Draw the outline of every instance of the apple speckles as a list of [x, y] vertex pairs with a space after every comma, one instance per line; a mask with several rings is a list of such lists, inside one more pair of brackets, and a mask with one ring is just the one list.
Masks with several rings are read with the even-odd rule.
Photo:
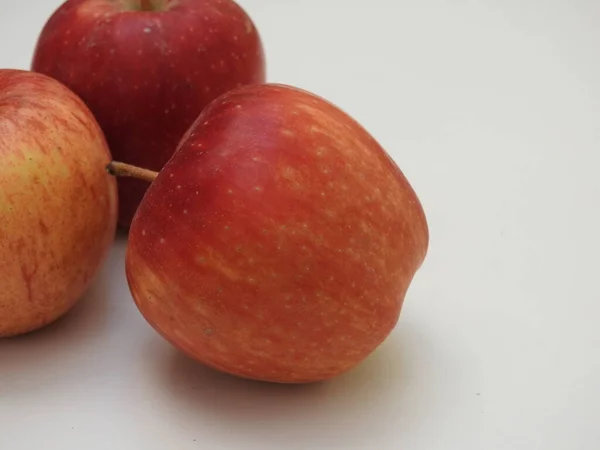
[[184, 215], [187, 215], [188, 214], [188, 210], [184, 209], [183, 212]]
[[146, 229], [142, 230], [142, 235], [145, 236], [146, 236], [146, 230], [144, 230]]
[[260, 186], [256, 186], [252, 189], [256, 192], [261, 192], [263, 190]]
[[285, 136], [291, 137], [295, 136], [295, 132], [287, 128], [285, 128], [281, 130], [281, 134], [283, 134]]
[[152, 29], [148, 27], [145, 27], [143, 30], [144, 33], [147, 34], [148, 34], [152, 32]]
[[205, 328], [203, 332], [206, 336], [210, 336], [214, 335], [215, 331], [213, 328]]
[[227, 192], [228, 195], [232, 195], [233, 194], [233, 190], [232, 189], [228, 189]]
[[159, 242], [161, 243], [159, 244], [165, 244], [165, 239], [164, 238], [160, 238]]

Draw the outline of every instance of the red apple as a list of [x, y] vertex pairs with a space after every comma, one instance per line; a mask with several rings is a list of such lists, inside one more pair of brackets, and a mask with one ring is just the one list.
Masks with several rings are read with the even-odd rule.
[[126, 261], [127, 280], [138, 308], [150, 324], [171, 343], [200, 362], [240, 377], [276, 382], [295, 383], [325, 380], [353, 368], [378, 347], [395, 327], [408, 287], [426, 255], [429, 237], [426, 218], [418, 198], [402, 172], [372, 136], [340, 109], [311, 93], [287, 86], [267, 84], [236, 89], [214, 101], [187, 132], [177, 151], [152, 183], [132, 223]]
[[90, 111], [78, 97], [60, 83], [44, 75], [21, 71], [0, 70], [0, 238], [0, 337], [14, 336], [41, 328], [65, 314], [73, 306], [90, 284], [103, 261], [114, 236], [117, 219], [117, 189], [115, 181], [104, 170], [111, 158], [102, 132]]
[[[265, 82], [265, 61], [260, 37], [251, 19], [237, 4], [230, 0], [69, 0], [62, 5], [49, 20], [40, 35], [32, 65], [33, 70], [52, 76], [69, 87], [85, 101], [100, 123], [115, 159], [156, 170], [160, 170], [173, 153], [181, 137], [208, 103], [226, 91], [242, 85]], [[119, 180], [119, 225], [128, 227], [148, 184], [138, 180]]]

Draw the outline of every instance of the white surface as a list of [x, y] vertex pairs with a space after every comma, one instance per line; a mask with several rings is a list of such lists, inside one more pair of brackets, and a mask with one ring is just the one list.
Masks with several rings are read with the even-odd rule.
[[[427, 211], [431, 229], [431, 248], [427, 261], [410, 289], [398, 328], [384, 346], [355, 371], [327, 384], [299, 387], [272, 386], [241, 381], [217, 374], [188, 361], [157, 337], [134, 308], [123, 274], [124, 241], [118, 242], [92, 290], [67, 319], [42, 332], [17, 340], [0, 342], [0, 449], [94, 450], [238, 449], [583, 450], [600, 448], [600, 291], [598, 277], [600, 246], [600, 125], [600, 8], [596, 1], [332, 0], [246, 0], [240, 2], [254, 18], [266, 43], [270, 80], [298, 85], [331, 99], [363, 123], [396, 159], [418, 192]], [[59, 2], [0, 0], [0, 66], [27, 68], [38, 31]]]

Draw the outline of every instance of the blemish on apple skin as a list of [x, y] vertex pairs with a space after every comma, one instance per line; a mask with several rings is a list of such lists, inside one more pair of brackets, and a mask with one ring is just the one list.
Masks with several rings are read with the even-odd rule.
[[253, 27], [254, 29], [252, 22], [248, 19], [247, 18], [245, 25], [246, 33], [249, 34], [253, 32]]

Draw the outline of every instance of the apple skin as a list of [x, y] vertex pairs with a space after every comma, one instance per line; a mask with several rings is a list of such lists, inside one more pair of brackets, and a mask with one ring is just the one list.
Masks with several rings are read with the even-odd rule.
[[[254, 24], [245, 12], [232, 0], [166, 0], [161, 11], [132, 11], [131, 6], [139, 4], [139, 0], [71, 0], [64, 3], [47, 22], [39, 37], [32, 63], [32, 70], [52, 76], [67, 86], [83, 99], [92, 111], [103, 129], [113, 156], [116, 160], [159, 171], [172, 155], [181, 137], [207, 104], [223, 93], [239, 86], [265, 82], [265, 57], [260, 37]], [[118, 183], [120, 204], [119, 225], [128, 227], [149, 183], [132, 179], [120, 179]]]
[[212, 102], [186, 134], [176, 152], [151, 185], [132, 223], [126, 261], [127, 279], [136, 304], [147, 321], [167, 340], [196, 360], [214, 368], [243, 378], [282, 383], [304, 383], [330, 379], [356, 366], [384, 341], [396, 325], [407, 289], [427, 253], [429, 234], [426, 218], [419, 199], [402, 172], [372, 136], [344, 112], [318, 96], [290, 86], [268, 84], [237, 89]]
[[0, 70], [0, 217], [0, 337], [16, 336], [41, 328], [65, 314], [73, 306], [88, 287], [105, 258], [114, 236], [117, 220], [117, 189], [115, 181], [105, 172], [105, 166], [111, 159], [102, 131], [89, 110], [77, 96], [60, 83], [43, 75], [24, 71]]

